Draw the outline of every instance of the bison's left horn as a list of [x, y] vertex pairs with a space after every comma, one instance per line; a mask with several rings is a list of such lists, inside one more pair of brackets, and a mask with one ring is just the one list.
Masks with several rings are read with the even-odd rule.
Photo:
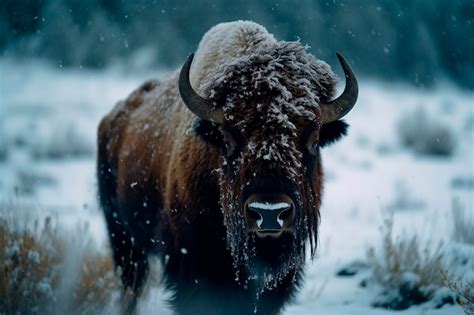
[[188, 108], [192, 112], [199, 117], [205, 120], [217, 123], [218, 124], [222, 124], [224, 120], [224, 116], [222, 108], [214, 109], [212, 103], [198, 95], [194, 90], [191, 85], [189, 78], [189, 73], [193, 58], [195, 54], [190, 54], [181, 69], [179, 79], [179, 92], [183, 101]]
[[356, 78], [350, 66], [342, 55], [338, 53], [336, 53], [345, 75], [346, 81], [345, 88], [342, 94], [337, 98], [327, 103], [320, 104], [322, 112], [322, 119], [324, 124], [335, 121], [341, 118], [347, 114], [354, 106], [357, 100], [358, 94], [358, 83]]

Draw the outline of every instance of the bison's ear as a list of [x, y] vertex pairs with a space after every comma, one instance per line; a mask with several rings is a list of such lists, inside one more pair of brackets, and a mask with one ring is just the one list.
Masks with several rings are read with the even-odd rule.
[[320, 130], [319, 141], [319, 146], [324, 147], [334, 143], [346, 135], [349, 127], [347, 123], [341, 120], [336, 120], [338, 121], [331, 122], [323, 125]]
[[195, 123], [193, 127], [194, 131], [198, 138], [208, 145], [213, 146], [221, 149], [224, 145], [223, 141], [222, 134], [219, 130], [219, 125], [215, 123], [207, 121], [200, 119], [198, 119]]

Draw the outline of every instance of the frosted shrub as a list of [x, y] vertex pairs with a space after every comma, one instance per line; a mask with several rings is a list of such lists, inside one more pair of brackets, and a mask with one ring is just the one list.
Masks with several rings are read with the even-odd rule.
[[395, 188], [395, 194], [394, 198], [387, 207], [387, 210], [392, 211], [414, 211], [422, 209], [425, 207], [425, 203], [417, 196], [415, 191], [409, 187], [405, 181], [397, 181]]
[[455, 138], [451, 130], [446, 126], [432, 118], [428, 117], [424, 110], [419, 107], [416, 111], [406, 114], [408, 115], [403, 116], [398, 126], [398, 134], [402, 144], [415, 152], [421, 154], [432, 155], [449, 156], [453, 154], [456, 146]]
[[50, 185], [55, 184], [54, 179], [50, 177], [46, 174], [37, 172], [37, 171], [30, 169], [22, 168], [17, 171], [16, 174], [17, 183], [15, 185], [15, 191], [20, 194], [25, 195], [33, 195], [36, 191], [39, 186]]
[[51, 287], [58, 285], [59, 276], [58, 271], [63, 246], [54, 235], [48, 220], [40, 231], [36, 224], [33, 232], [26, 230], [21, 231], [11, 227], [7, 220], [1, 219], [0, 225], [0, 314], [10, 314], [36, 312], [52, 312], [48, 305], [56, 299]]
[[80, 130], [79, 127], [71, 123], [67, 124], [61, 124], [57, 126], [51, 126], [49, 131], [40, 137], [40, 140], [31, 144], [31, 151], [34, 157], [39, 158], [54, 158], [56, 159], [61, 158], [74, 157], [91, 156], [95, 152], [93, 140], [88, 138], [85, 132]]
[[383, 242], [381, 247], [378, 251], [374, 247], [370, 247], [367, 254], [372, 273], [371, 282], [377, 284], [382, 288], [382, 292], [373, 303], [372, 306], [398, 310], [405, 309], [415, 304], [421, 304], [431, 299], [442, 284], [441, 274], [443, 254], [441, 243], [434, 249], [430, 249], [429, 244], [423, 247], [420, 243], [419, 239], [415, 236], [393, 240], [392, 232], [393, 222], [391, 219], [386, 221], [383, 230]]
[[[120, 286], [116, 277], [111, 259], [104, 255], [100, 254], [90, 246], [86, 246], [78, 250], [70, 240], [53, 225], [50, 219], [35, 223], [33, 228], [28, 228], [13, 220], [0, 218], [0, 314], [52, 314], [56, 313], [79, 314], [94, 314], [104, 310], [109, 305], [115, 290]], [[71, 261], [77, 261], [77, 267], [73, 271], [66, 264]], [[84, 237], [84, 232], [77, 228], [77, 236]], [[74, 247], [74, 257], [68, 257], [72, 251]], [[68, 283], [73, 278], [72, 284]]]
[[[3, 136], [0, 136], [0, 162], [1, 162], [5, 161], [8, 157], [8, 151], [9, 151], [7, 146], [6, 141]], [[0, 130], [1, 133], [3, 131], [1, 130]]]

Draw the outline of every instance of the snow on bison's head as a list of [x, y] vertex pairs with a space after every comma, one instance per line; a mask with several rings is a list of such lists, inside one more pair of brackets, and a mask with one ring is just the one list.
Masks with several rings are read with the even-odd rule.
[[316, 59], [298, 42], [278, 42], [273, 45], [261, 47], [250, 53], [225, 60], [213, 69], [199, 91], [208, 96], [204, 99], [191, 87], [189, 74], [194, 55], [189, 56], [181, 70], [179, 81], [179, 90], [184, 103], [199, 118], [194, 130], [203, 141], [220, 149], [222, 159], [218, 169], [220, 176], [220, 202], [227, 231], [227, 242], [236, 266], [244, 266], [249, 275], [272, 275], [264, 278], [264, 286], [269, 287], [296, 267], [301, 266], [305, 256], [305, 242], [309, 239], [312, 256], [315, 252], [321, 198], [323, 173], [320, 157], [320, 148], [338, 139], [346, 133], [347, 125], [339, 119], [349, 112], [355, 104], [358, 93], [357, 81], [349, 65], [341, 55], [337, 55], [346, 76], [346, 84], [343, 94], [331, 101], [335, 89], [336, 77], [325, 62]]

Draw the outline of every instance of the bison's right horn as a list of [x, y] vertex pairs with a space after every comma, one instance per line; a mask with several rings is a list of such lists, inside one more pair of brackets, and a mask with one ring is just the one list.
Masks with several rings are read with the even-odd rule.
[[179, 92], [183, 101], [190, 111], [202, 119], [213, 122], [219, 124], [223, 124], [224, 116], [222, 108], [214, 109], [212, 103], [198, 95], [194, 90], [191, 85], [189, 78], [189, 73], [193, 58], [195, 54], [190, 54], [181, 69], [179, 79]]
[[346, 82], [345, 88], [342, 94], [337, 98], [327, 103], [320, 104], [322, 112], [322, 119], [324, 124], [335, 121], [341, 118], [345, 115], [352, 109], [355, 104], [357, 100], [358, 94], [358, 83], [356, 78], [350, 66], [345, 59], [341, 54], [337, 53], [337, 56], [345, 74]]

